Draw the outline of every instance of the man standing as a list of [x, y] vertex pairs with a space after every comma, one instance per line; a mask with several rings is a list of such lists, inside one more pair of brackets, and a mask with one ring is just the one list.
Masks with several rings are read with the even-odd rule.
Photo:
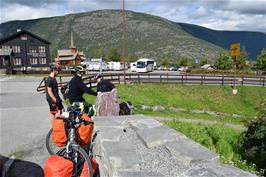
[[50, 66], [50, 73], [46, 81], [46, 98], [50, 108], [50, 116], [51, 118], [55, 118], [55, 114], [59, 111], [63, 111], [64, 106], [63, 108], [61, 97], [60, 99], [58, 91], [58, 86], [57, 82], [56, 77], [61, 70], [61, 66], [58, 64], [54, 64]]
[[100, 73], [99, 73], [95, 75], [94, 78], [96, 80], [97, 84], [97, 92], [108, 92], [112, 91], [115, 87], [114, 84], [113, 84], [108, 80], [103, 79], [103, 75]]
[[83, 97], [82, 97], [84, 93], [87, 93], [92, 95], [97, 96], [97, 93], [95, 92], [85, 85], [82, 79], [82, 77], [85, 73], [85, 68], [84, 70], [83, 66], [80, 65], [75, 67], [75, 76], [71, 79], [69, 83], [69, 87], [68, 98], [71, 104], [74, 102], [84, 102], [84, 101]]

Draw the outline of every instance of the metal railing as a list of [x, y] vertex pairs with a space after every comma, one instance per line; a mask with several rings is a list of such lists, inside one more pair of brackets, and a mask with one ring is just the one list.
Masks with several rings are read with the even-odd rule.
[[[228, 75], [219, 75], [197, 74], [185, 74], [163, 73], [126, 73], [126, 82], [132, 83], [169, 83], [176, 84], [211, 85], [233, 85], [234, 78], [236, 85], [244, 85], [259, 86], [266, 87], [266, 76], [238, 76]], [[104, 75], [104, 79], [108, 79], [114, 83], [124, 83], [124, 78], [122, 73], [109, 73]], [[95, 87], [95, 81], [93, 80], [93, 76], [83, 77], [83, 80], [86, 85], [90, 85], [90, 87]], [[41, 82], [37, 88], [37, 92], [45, 92], [45, 87], [46, 77]], [[71, 75], [67, 76], [59, 76], [60, 82], [59, 87], [68, 83], [64, 78], [68, 77], [68, 79]]]

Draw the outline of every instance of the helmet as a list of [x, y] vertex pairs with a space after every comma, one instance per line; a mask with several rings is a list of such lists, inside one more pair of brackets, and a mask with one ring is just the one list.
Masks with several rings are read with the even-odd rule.
[[61, 67], [59, 63], [54, 63], [56, 64], [51, 64], [50, 67], [51, 70], [55, 70], [59, 72], [60, 70], [61, 72]]
[[99, 78], [102, 78], [104, 76], [100, 73], [97, 73], [94, 77], [95, 80]]
[[78, 72], [81, 73], [85, 74], [85, 70], [83, 66], [79, 65], [75, 67], [75, 72], [78, 73]]

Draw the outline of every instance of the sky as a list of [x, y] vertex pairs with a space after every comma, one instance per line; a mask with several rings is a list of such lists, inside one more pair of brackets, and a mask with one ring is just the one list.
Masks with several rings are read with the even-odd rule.
[[[194, 24], [202, 26], [216, 30], [257, 31], [266, 33], [266, 0], [125, 0], [125, 9], [154, 15], [162, 17], [175, 22], [178, 22]], [[71, 13], [86, 12], [103, 9], [122, 9], [122, 0], [0, 0], [0, 23], [15, 20], [35, 19], [38, 18], [63, 15]]]

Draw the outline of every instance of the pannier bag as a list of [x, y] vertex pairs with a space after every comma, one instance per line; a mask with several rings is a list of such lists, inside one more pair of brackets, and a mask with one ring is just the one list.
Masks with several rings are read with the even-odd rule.
[[65, 129], [63, 120], [55, 119], [53, 119], [53, 124], [52, 129], [53, 129], [52, 133], [52, 137], [54, 144], [60, 147], [66, 145], [67, 141], [67, 137]]
[[[99, 169], [98, 164], [95, 159], [91, 158], [90, 159], [92, 167], [92, 171], [93, 177], [98, 177], [99, 175]], [[88, 177], [89, 175], [87, 164], [88, 163], [84, 163], [84, 165], [82, 171], [80, 175], [80, 177]]]
[[44, 167], [44, 171], [45, 177], [72, 177], [73, 171], [73, 165], [72, 161], [66, 159], [57, 155], [53, 155], [49, 157], [45, 163]]
[[119, 114], [120, 115], [131, 115], [133, 112], [133, 107], [134, 107], [130, 101], [125, 101], [127, 102], [123, 102], [119, 104], [120, 109]]
[[[81, 123], [80, 127], [78, 129], [78, 138], [80, 142], [81, 145], [86, 145], [90, 143], [91, 142], [94, 126], [93, 124], [84, 125], [84, 123]], [[81, 117], [87, 121], [89, 122], [93, 122], [90, 117], [86, 114], [83, 114]]]

